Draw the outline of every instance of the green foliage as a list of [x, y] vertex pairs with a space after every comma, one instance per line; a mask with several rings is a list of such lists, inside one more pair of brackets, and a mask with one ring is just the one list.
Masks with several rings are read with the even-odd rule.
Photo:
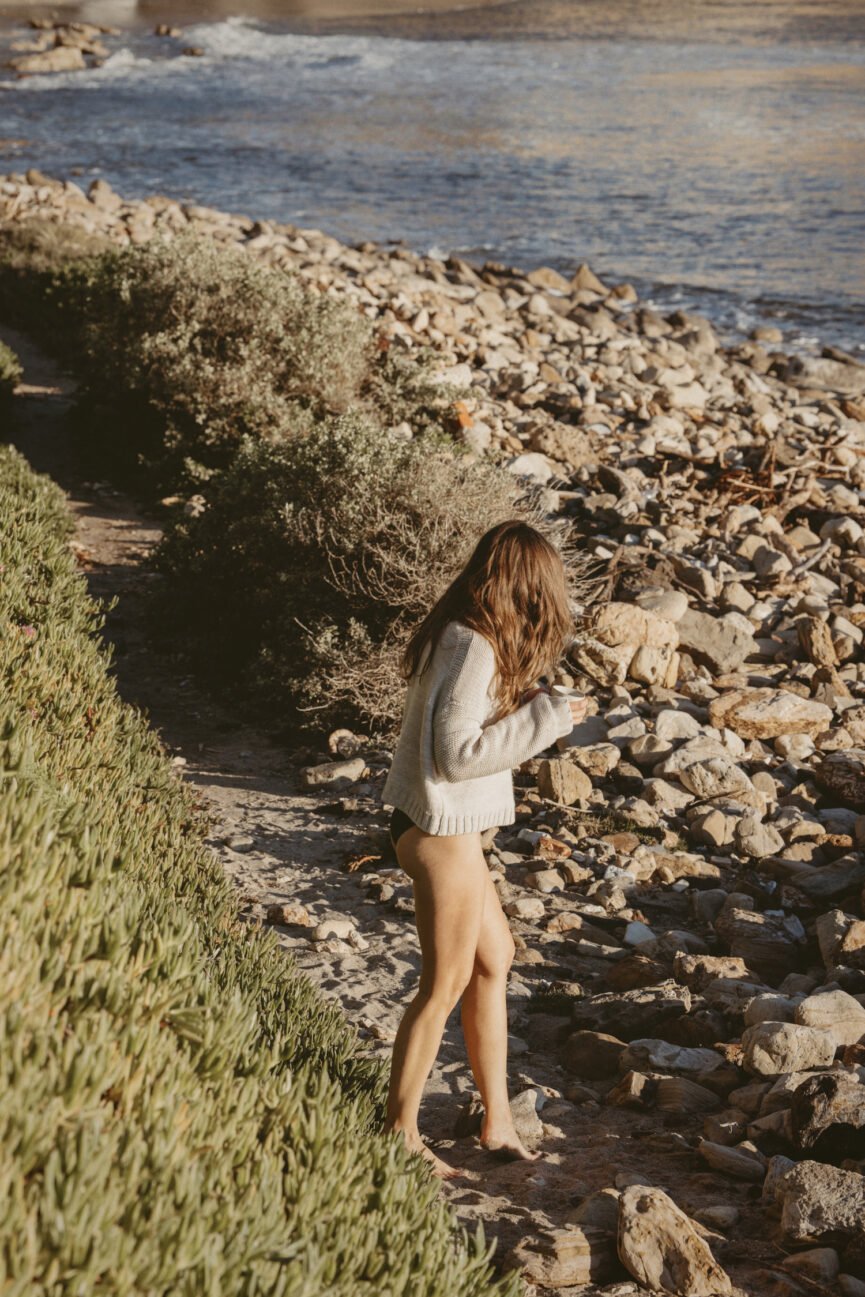
[[212, 484], [206, 509], [198, 517], [178, 519], [169, 530], [156, 559], [169, 578], [169, 597], [159, 617], [194, 634], [202, 667], [220, 672], [219, 680], [242, 679], [270, 718], [292, 719], [309, 708], [318, 719], [335, 720], [351, 712], [388, 731], [399, 722], [403, 692], [396, 659], [408, 626], [417, 621], [457, 572], [484, 529], [527, 508], [518, 502], [514, 478], [486, 464], [474, 463], [428, 438], [404, 439], [353, 413], [318, 421], [306, 436], [272, 445], [247, 439], [230, 468]]
[[79, 344], [89, 288], [101, 266], [115, 254], [107, 240], [73, 225], [36, 218], [24, 222], [10, 223], [0, 228], [0, 312], [5, 320], [31, 332], [54, 351], [73, 358]]
[[132, 483], [142, 495], [197, 489], [230, 463], [244, 437], [277, 442], [304, 433], [315, 420], [352, 409], [372, 409], [387, 423], [411, 417], [423, 423], [433, 405], [448, 400], [449, 392], [429, 379], [430, 358], [408, 365], [379, 343], [371, 322], [350, 302], [312, 292], [290, 274], [266, 266], [251, 255], [190, 233], [170, 242], [154, 239], [144, 245], [115, 251], [87, 263], [87, 283], [82, 291], [79, 272], [74, 295], [83, 320], [76, 362], [81, 378], [81, 432], [107, 469]]
[[24, 1297], [82, 1297], [86, 1294], [275, 1297], [515, 1296], [519, 1281], [513, 1276], [493, 1284], [484, 1236], [459, 1229], [426, 1169], [398, 1140], [375, 1134], [382, 1115], [384, 1078], [334, 1004], [320, 996], [268, 933], [240, 922], [231, 886], [204, 844], [206, 820], [140, 712], [119, 699], [99, 637], [103, 610], [90, 599], [67, 542], [71, 524], [61, 490], [6, 447], [0, 450], [0, 1095], [0, 1289]]
[[89, 295], [82, 370], [84, 410], [100, 409], [102, 424], [123, 428], [123, 443], [114, 450], [136, 454], [161, 489], [185, 488], [229, 463], [244, 435], [269, 440], [293, 435], [323, 411], [341, 411], [357, 398], [373, 356], [372, 327], [350, 305], [309, 293], [292, 276], [267, 268], [246, 253], [188, 234], [170, 243], [155, 240], [104, 259]]
[[7, 344], [0, 340], [0, 399], [10, 396], [23, 375], [22, 367], [16, 354]]

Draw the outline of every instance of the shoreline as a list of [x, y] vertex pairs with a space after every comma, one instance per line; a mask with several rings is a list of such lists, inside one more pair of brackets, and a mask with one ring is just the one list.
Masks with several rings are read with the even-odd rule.
[[[695, 140], [664, 124], [667, 108], [675, 121], [689, 105], [701, 77], [721, 116], [716, 129], [738, 144], [736, 118], [725, 117], [738, 71], [747, 96], [766, 86], [766, 130], [787, 131], [791, 72], [808, 78], [820, 112], [813, 132], [845, 128], [859, 82], [827, 89], [835, 63], [784, 52], [787, 33], [771, 56], [761, 54], [745, 30], [741, 56], [639, 44], [640, 53], [626, 56], [601, 42], [579, 74], [587, 78], [584, 96], [566, 101], [555, 129], [529, 107], [542, 87], [532, 69], [546, 56], [521, 37], [514, 67], [529, 101], [525, 122], [516, 123], [501, 76], [470, 101], [466, 125], [456, 130], [446, 114], [406, 109], [405, 143], [395, 138], [386, 165], [366, 183], [366, 160], [375, 168], [388, 144], [381, 132], [394, 96], [404, 96], [413, 75], [421, 98], [431, 74], [454, 91], [443, 64], [477, 76], [479, 47], [470, 40], [453, 40], [453, 53], [434, 53], [439, 43], [457, 36], [444, 21], [401, 50], [395, 23], [347, 33], [341, 24], [319, 26], [221, 19], [206, 6], [191, 27], [118, 23], [107, 32], [19, 30], [7, 53], [15, 59], [80, 59], [64, 71], [1, 80], [9, 117], [0, 170], [18, 170], [31, 162], [51, 175], [98, 177], [143, 200], [153, 189], [224, 211], [253, 206], [259, 219], [322, 227], [343, 242], [404, 240], [420, 254], [454, 251], [472, 261], [494, 258], [522, 274], [546, 263], [569, 277], [581, 259], [633, 284], [660, 312], [680, 308], [707, 315], [727, 341], [759, 324], [781, 327], [787, 348], [807, 354], [823, 341], [865, 357], [855, 246], [858, 230], [844, 198], [859, 155], [855, 129], [841, 163], [822, 174], [827, 203], [837, 194], [831, 221], [812, 211], [809, 135], [768, 165], [765, 150], [743, 126], [741, 158], [728, 147], [715, 154], [711, 131]], [[593, 59], [634, 75], [634, 99], [648, 114], [641, 133], [658, 134], [658, 164], [641, 165], [640, 127], [628, 114], [604, 114], [575, 153], [569, 143], [570, 115], [595, 103], [604, 88], [592, 80]], [[366, 106], [363, 124], [341, 109], [341, 78], [351, 68]], [[158, 106], [163, 93], [196, 103], [191, 131]], [[257, 131], [233, 117], [232, 101], [245, 100], [245, 83], [256, 86]], [[88, 135], [116, 128], [115, 147], [94, 152]], [[85, 129], [81, 144], [67, 144], [66, 108]], [[528, 195], [517, 220], [499, 201], [523, 191]], [[425, 150], [441, 153], [442, 190], [435, 170], [426, 178]], [[865, 77], [858, 43], [852, 44], [845, 70]], [[560, 60], [575, 58], [574, 34], [562, 29]], [[280, 78], [283, 65], [299, 78], [297, 92], [285, 92]], [[691, 181], [706, 203], [705, 219], [687, 195]], [[733, 167], [728, 202], [718, 173]], [[823, 42], [821, 58], [840, 57], [839, 47]], [[738, 166], [753, 172], [753, 186], [736, 177]], [[487, 20], [490, 42], [499, 39], [499, 23]], [[786, 241], [778, 236], [786, 212], [791, 221]], [[715, 165], [701, 165], [696, 142]], [[154, 147], [142, 150], [149, 122]], [[34, 53], [41, 39], [59, 44]], [[567, 95], [567, 86], [554, 79], [555, 93]], [[343, 142], [331, 150], [328, 130]], [[493, 114], [502, 98], [502, 127]]]
[[[54, 179], [32, 169], [0, 176], [0, 223], [41, 219], [75, 228], [122, 246], [191, 231], [244, 250], [270, 266], [292, 272], [314, 290], [354, 300], [362, 313], [378, 321], [389, 343], [408, 350], [429, 345], [442, 354], [443, 377], [471, 388], [461, 419], [467, 444], [478, 454], [531, 454], [522, 471], [546, 485], [563, 465], [578, 469], [601, 439], [661, 420], [657, 448], [675, 454], [704, 424], [719, 425], [731, 411], [752, 432], [765, 439], [781, 424], [785, 408], [799, 399], [865, 399], [865, 364], [849, 352], [824, 344], [819, 355], [786, 351], [780, 328], [760, 325], [725, 342], [707, 318], [676, 308], [664, 314], [645, 305], [630, 282], [604, 284], [585, 263], [569, 279], [547, 265], [525, 271], [493, 261], [476, 266], [454, 254], [446, 258], [415, 252], [401, 244], [346, 243], [323, 231], [155, 195], [127, 200], [98, 178], [84, 191], [75, 181]], [[768, 419], [735, 389], [738, 382], [778, 412]]]

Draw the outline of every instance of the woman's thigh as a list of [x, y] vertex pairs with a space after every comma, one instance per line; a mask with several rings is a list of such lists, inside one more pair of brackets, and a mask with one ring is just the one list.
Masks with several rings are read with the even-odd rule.
[[412, 880], [415, 900], [415, 917], [423, 959], [421, 992], [446, 989], [452, 995], [460, 993], [472, 973], [481, 930], [488, 887], [491, 883], [479, 833], [447, 836], [430, 835], [412, 827], [401, 834], [397, 846], [397, 856], [400, 864]]

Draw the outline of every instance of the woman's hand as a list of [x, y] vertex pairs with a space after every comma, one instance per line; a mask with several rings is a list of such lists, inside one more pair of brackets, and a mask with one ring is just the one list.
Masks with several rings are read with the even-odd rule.
[[[573, 724], [577, 725], [587, 717], [588, 699], [583, 696], [569, 696], [568, 700]], [[540, 686], [531, 689], [522, 695], [522, 704], [527, 703], [540, 693], [552, 693], [549, 687]]]

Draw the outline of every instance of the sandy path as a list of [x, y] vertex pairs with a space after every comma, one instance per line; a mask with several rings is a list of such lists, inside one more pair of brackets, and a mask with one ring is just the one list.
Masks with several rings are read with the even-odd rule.
[[[114, 668], [122, 697], [143, 710], [212, 816], [211, 846], [238, 887], [246, 914], [263, 919], [269, 903], [301, 901], [313, 919], [351, 918], [360, 939], [312, 942], [305, 928], [280, 928], [280, 940], [325, 993], [337, 999], [376, 1052], [387, 1058], [394, 1030], [417, 979], [419, 956], [408, 883], [386, 857], [376, 871], [345, 869], [349, 858], [385, 851], [385, 818], [372, 787], [359, 789], [360, 811], [341, 818], [323, 808], [334, 793], [313, 796], [300, 790], [296, 773], [298, 756], [200, 691], [175, 652], [148, 644], [143, 627], [143, 596], [148, 583], [161, 578], [146, 570], [147, 557], [160, 536], [160, 524], [107, 484], [83, 479], [67, 434], [73, 385], [43, 353], [6, 326], [0, 334], [21, 356], [26, 377], [15, 398], [9, 439], [39, 470], [50, 473], [66, 490], [78, 525], [74, 545], [93, 595], [120, 598], [104, 630], [114, 647]], [[700, 1170], [691, 1147], [662, 1115], [602, 1107], [589, 1092], [578, 1094], [559, 1064], [556, 1042], [567, 1019], [527, 1013], [530, 993], [557, 978], [578, 979], [581, 970], [560, 939], [519, 924], [530, 950], [513, 967], [509, 988], [512, 1038], [510, 1076], [512, 1095], [534, 1086], [544, 1103], [534, 1128], [546, 1155], [540, 1163], [498, 1163], [469, 1136], [454, 1138], [454, 1120], [475, 1089], [465, 1061], [458, 1011], [453, 1014], [422, 1111], [422, 1126], [443, 1158], [466, 1168], [465, 1177], [441, 1187], [466, 1225], [482, 1219], [487, 1238], [499, 1238], [498, 1257], [527, 1235], [564, 1227], [568, 1213], [590, 1192], [640, 1176], [668, 1189], [690, 1210], [726, 1203], [742, 1207], [751, 1189]], [[778, 1262], [779, 1249], [730, 1240], [723, 1248], [723, 1262], [739, 1284], [736, 1294], [760, 1292], [748, 1279], [755, 1261]], [[639, 1291], [620, 1271], [609, 1285], [529, 1289], [533, 1292], [622, 1295]], [[393, 885], [393, 894], [378, 900], [376, 878]]]

